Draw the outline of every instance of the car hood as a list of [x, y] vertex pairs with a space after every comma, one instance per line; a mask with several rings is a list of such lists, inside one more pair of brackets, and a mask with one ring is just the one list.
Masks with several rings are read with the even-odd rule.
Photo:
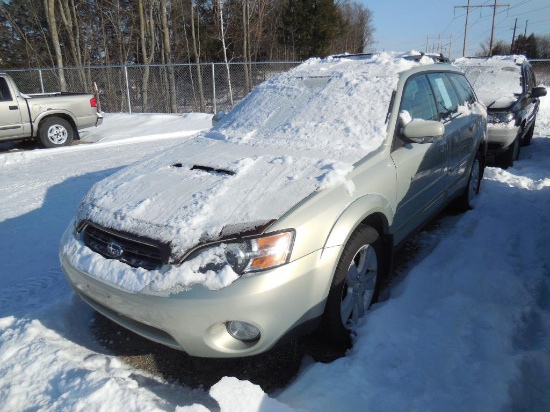
[[78, 221], [87, 220], [108, 228], [152, 239], [170, 245], [172, 261], [176, 261], [197, 244], [203, 243], [265, 227], [270, 222], [279, 218], [301, 200], [316, 191], [344, 182], [346, 174], [354, 168], [351, 164], [337, 160], [328, 160], [331, 156], [327, 153], [301, 153], [285, 154], [282, 149], [245, 145], [199, 136], [144, 161], [135, 164], [118, 172], [94, 186], [80, 205], [77, 215]]
[[490, 110], [494, 110], [505, 109], [510, 107], [517, 101], [517, 97], [514, 94], [504, 95], [492, 92], [479, 92], [478, 90], [477, 95], [478, 97], [485, 106]]

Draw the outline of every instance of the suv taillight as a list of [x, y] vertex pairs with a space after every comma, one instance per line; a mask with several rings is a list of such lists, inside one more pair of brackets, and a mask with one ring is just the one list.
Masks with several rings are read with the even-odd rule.
[[91, 107], [97, 108], [97, 100], [95, 96], [90, 99], [90, 103]]

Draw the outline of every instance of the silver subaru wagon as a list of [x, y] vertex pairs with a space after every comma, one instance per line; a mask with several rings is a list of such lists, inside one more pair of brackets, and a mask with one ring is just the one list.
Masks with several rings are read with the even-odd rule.
[[459, 68], [419, 54], [382, 53], [371, 55], [347, 55], [311, 60], [258, 86], [211, 129], [119, 171], [95, 185], [85, 197], [61, 240], [60, 257], [63, 269], [77, 294], [97, 311], [125, 327], [149, 339], [200, 357], [241, 357], [261, 353], [290, 338], [315, 330], [337, 345], [350, 345], [350, 332], [377, 297], [382, 278], [388, 274], [393, 250], [452, 201], [465, 210], [471, 208], [482, 178], [486, 153], [486, 112]]

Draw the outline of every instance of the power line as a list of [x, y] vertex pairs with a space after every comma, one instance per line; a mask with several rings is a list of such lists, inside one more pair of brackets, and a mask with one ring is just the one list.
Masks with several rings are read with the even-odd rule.
[[495, 26], [496, 12], [498, 7], [510, 7], [510, 4], [502, 5], [497, 4], [497, 0], [494, 0], [494, 5], [487, 5], [486, 3], [479, 5], [470, 5], [470, 0], [468, 0], [468, 4], [464, 6], [455, 6], [455, 8], [466, 8], [466, 17], [464, 34], [463, 51], [463, 56], [467, 55], [466, 54], [466, 44], [467, 40], [468, 20], [469, 12], [470, 8], [479, 8], [481, 9], [485, 7], [493, 7], [493, 13], [491, 33], [490, 43], [489, 50], [489, 55], [492, 55], [492, 49], [494, 37], [494, 30]]

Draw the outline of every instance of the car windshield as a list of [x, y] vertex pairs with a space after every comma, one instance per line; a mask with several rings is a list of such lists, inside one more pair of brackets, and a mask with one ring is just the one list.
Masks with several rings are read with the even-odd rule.
[[347, 62], [351, 66], [356, 66], [356, 70], [323, 71], [320, 64], [312, 64], [309, 71], [297, 71], [267, 82], [257, 88], [214, 127], [207, 136], [236, 143], [271, 148], [284, 148], [291, 152], [295, 150], [328, 154], [333, 158], [354, 162], [380, 146], [384, 139], [386, 131], [385, 119], [390, 103], [392, 92], [396, 87], [398, 76], [386, 76], [369, 72], [369, 66], [365, 63], [358, 69], [359, 64], [355, 62]]
[[468, 79], [478, 93], [499, 95], [500, 96], [508, 96], [522, 93], [521, 70], [520, 66], [467, 66], [463, 68]]

